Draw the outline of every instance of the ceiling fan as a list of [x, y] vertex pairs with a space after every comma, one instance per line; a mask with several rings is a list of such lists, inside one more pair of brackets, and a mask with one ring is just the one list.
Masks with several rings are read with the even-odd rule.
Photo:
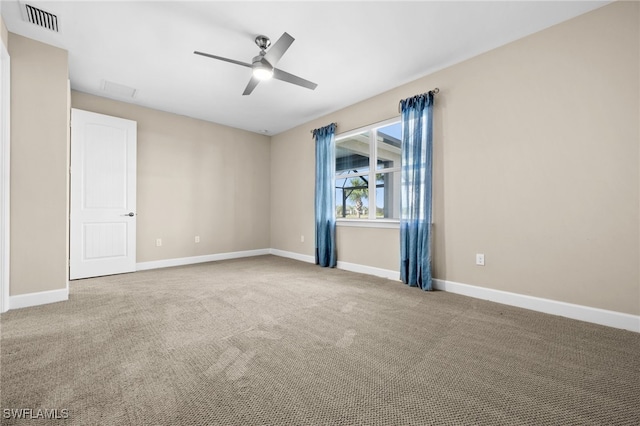
[[275, 67], [276, 65], [295, 39], [292, 36], [285, 32], [270, 49], [271, 42], [269, 38], [261, 34], [255, 38], [255, 42], [261, 50], [258, 55], [254, 57], [251, 64], [206, 53], [197, 51], [193, 51], [196, 54], [228, 62], [250, 68], [252, 68], [252, 76], [242, 95], [250, 95], [261, 80], [265, 80], [273, 78], [307, 88], [313, 90], [317, 87], [317, 84], [281, 70]]

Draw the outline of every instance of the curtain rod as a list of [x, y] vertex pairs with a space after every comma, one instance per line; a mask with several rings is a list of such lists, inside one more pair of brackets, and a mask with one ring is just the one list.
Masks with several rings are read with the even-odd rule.
[[[328, 125], [331, 125], [332, 124], [336, 126], [336, 128], [338, 124], [335, 122], [333, 122]], [[315, 130], [319, 130], [317, 129], [313, 129], [309, 131], [311, 132], [309, 133], [313, 134]]]
[[[425, 93], [425, 94], [427, 93], [438, 94], [440, 90], [437, 86], [436, 88], [433, 89]], [[401, 112], [401, 101], [399, 102], [398, 111]], [[312, 133], [312, 135], [315, 129], [309, 131]], [[330, 124], [335, 124], [337, 127], [337, 123], [332, 123]]]
[[[433, 89], [423, 94], [431, 93], [434, 94], [434, 95], [439, 93], [440, 90], [437, 87]], [[401, 104], [402, 100], [400, 102], [399, 100], [398, 111], [398, 112], [402, 112]]]

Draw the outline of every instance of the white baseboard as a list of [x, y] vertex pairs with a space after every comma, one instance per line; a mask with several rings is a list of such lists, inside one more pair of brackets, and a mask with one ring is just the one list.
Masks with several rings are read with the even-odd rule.
[[[338, 261], [336, 267], [339, 269], [381, 277], [393, 280], [399, 280], [399, 272], [395, 271], [378, 268], [365, 265], [350, 263], [348, 262]], [[281, 257], [283, 257], [310, 263], [315, 263], [315, 257], [308, 255], [276, 249], [270, 249], [270, 254]]]
[[339, 269], [381, 277], [397, 281], [400, 279], [400, 273], [396, 271], [384, 269], [363, 265], [346, 262], [338, 261], [337, 264], [337, 268]]
[[170, 267], [181, 266], [200, 263], [248, 257], [270, 254], [270, 249], [258, 249], [256, 250], [241, 251], [207, 255], [169, 259], [155, 261], [141, 262], [136, 264], [136, 271], [155, 269]]
[[435, 289], [499, 303], [523, 308], [549, 314], [556, 315], [635, 332], [640, 332], [640, 316], [558, 301], [481, 287], [449, 281], [434, 279], [434, 285]]
[[10, 296], [9, 301], [9, 310], [47, 304], [69, 300], [69, 290], [67, 284], [67, 288], [63, 289], [39, 292]]
[[300, 254], [298, 253], [286, 251], [275, 249], [270, 249], [270, 254], [277, 256], [282, 257], [288, 258], [314, 264], [315, 262], [315, 257], [313, 256]]

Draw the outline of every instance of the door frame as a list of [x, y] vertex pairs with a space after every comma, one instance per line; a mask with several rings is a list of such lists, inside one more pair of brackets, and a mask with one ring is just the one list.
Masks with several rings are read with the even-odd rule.
[[0, 187], [0, 242], [1, 246], [0, 267], [0, 312], [6, 312], [9, 308], [10, 286], [10, 57], [7, 49], [4, 43], [0, 43], [0, 129], [0, 148], [1, 152], [0, 173], [2, 180]]

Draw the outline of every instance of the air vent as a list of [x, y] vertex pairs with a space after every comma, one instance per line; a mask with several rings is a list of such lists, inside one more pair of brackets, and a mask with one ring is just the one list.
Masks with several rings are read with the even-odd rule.
[[25, 3], [23, 3], [25, 20], [31, 23], [55, 32], [59, 32], [58, 16], [38, 8]]
[[102, 84], [101, 89], [111, 95], [124, 98], [135, 98], [137, 91], [137, 89], [117, 83], [105, 80], [103, 80]]

